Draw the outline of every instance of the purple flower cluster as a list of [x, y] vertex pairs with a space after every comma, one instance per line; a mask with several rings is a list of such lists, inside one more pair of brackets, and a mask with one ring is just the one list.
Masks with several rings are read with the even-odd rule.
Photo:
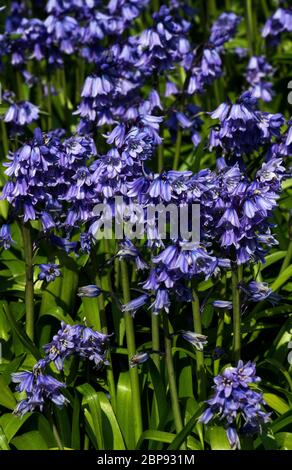
[[43, 135], [38, 127], [34, 133], [33, 139], [9, 155], [10, 162], [6, 164], [7, 168], [5, 172], [10, 178], [9, 182], [3, 188], [2, 198], [8, 200], [15, 208], [25, 222], [31, 220], [40, 219], [45, 232], [57, 227], [67, 227], [72, 229], [79, 220], [85, 221], [88, 216], [88, 200], [90, 200], [91, 188], [88, 177], [87, 161], [97, 153], [93, 140], [88, 137], [71, 137], [62, 141], [57, 131]]
[[267, 63], [265, 56], [254, 56], [250, 58], [247, 69], [246, 78], [247, 81], [250, 85], [249, 91], [251, 92], [251, 96], [257, 99], [261, 99], [266, 102], [271, 101], [273, 96], [272, 83], [265, 81], [265, 79], [272, 76], [274, 71], [271, 65]]
[[17, 391], [26, 393], [27, 398], [20, 401], [14, 411], [15, 414], [21, 417], [28, 412], [39, 410], [42, 412], [46, 403], [51, 402], [60, 407], [64, 406], [69, 402], [63, 394], [61, 390], [65, 388], [65, 384], [57, 380], [53, 377], [44, 373], [44, 369], [47, 364], [45, 360], [40, 360], [35, 365], [32, 372], [26, 371], [12, 374], [12, 381], [18, 384], [16, 388]]
[[61, 328], [53, 338], [52, 342], [44, 346], [44, 349], [47, 355], [47, 360], [53, 362], [58, 370], [63, 370], [64, 361], [69, 357], [73, 355], [77, 355], [82, 358], [94, 362], [95, 367], [99, 367], [103, 364], [106, 364], [106, 359], [107, 347], [109, 336], [93, 330], [87, 326], [77, 325], [68, 325], [63, 322], [61, 324]]
[[[186, 301], [193, 299], [187, 283], [191, 279], [206, 279], [219, 274], [221, 270], [230, 269], [231, 261], [242, 264], [258, 259], [263, 262], [269, 246], [277, 243], [272, 234], [269, 218], [276, 204], [282, 179], [286, 173], [281, 160], [274, 158], [263, 164], [251, 181], [240, 169], [238, 164], [229, 167], [223, 159], [218, 160], [218, 170], [214, 172], [203, 170], [194, 176], [191, 172], [165, 172], [161, 175], [142, 176], [130, 186], [130, 196], [139, 197], [139, 202], [147, 204], [175, 204], [179, 206], [200, 203], [201, 244], [186, 245], [187, 240], [170, 234], [170, 240], [166, 241], [159, 238], [157, 229], [159, 218], [154, 219], [152, 227], [148, 228], [148, 247], [156, 247], [159, 251], [151, 255], [151, 269], [147, 278], [141, 285], [146, 292], [123, 307], [127, 311], [135, 313], [137, 309], [150, 302], [153, 313], [158, 313], [163, 309], [168, 313], [172, 297]], [[137, 267], [142, 254], [136, 249], [131, 248], [131, 257], [137, 260]], [[130, 256], [127, 250], [119, 256]], [[137, 193], [133, 188], [138, 188]]]
[[265, 144], [271, 143], [273, 137], [279, 138], [280, 134], [280, 129], [284, 122], [284, 117], [280, 114], [273, 114], [256, 110], [257, 101], [250, 92], [244, 92], [239, 98], [235, 104], [229, 102], [220, 104], [218, 108], [210, 114], [212, 119], [218, 119], [220, 124], [212, 129], [210, 135], [210, 149], [217, 149], [227, 155], [233, 155], [240, 157], [244, 154], [249, 154], [257, 150]]
[[276, 45], [279, 43], [282, 33], [287, 32], [292, 32], [292, 8], [278, 8], [275, 13], [274, 12], [266, 22], [262, 30], [262, 37], [268, 40], [272, 44]]
[[106, 36], [121, 35], [148, 4], [149, 0], [111, 0], [106, 5], [100, 0], [87, 1], [89, 0], [61, 1], [48, 1], [46, 7], [48, 15], [44, 21], [37, 18], [26, 18], [24, 5], [13, 2], [10, 15], [7, 20], [5, 34], [1, 37], [3, 53], [10, 55], [12, 65], [23, 68], [30, 57], [38, 61], [46, 59], [51, 66], [58, 67], [63, 66], [64, 56], [79, 52], [87, 60], [92, 61], [92, 57], [96, 57], [96, 50], [100, 49], [100, 41]]
[[207, 401], [208, 407], [199, 420], [206, 424], [216, 419], [225, 424], [228, 439], [232, 448], [240, 448], [240, 441], [237, 429], [243, 434], [247, 434], [251, 435], [262, 430], [262, 425], [269, 421], [269, 414], [264, 411], [263, 407], [264, 403], [262, 394], [250, 385], [258, 383], [260, 379], [256, 374], [255, 364], [248, 362], [245, 364], [240, 360], [236, 367], [229, 367], [224, 370], [222, 374], [214, 378], [214, 394], [212, 398]]
[[27, 398], [19, 402], [14, 412], [21, 417], [28, 412], [38, 410], [43, 411], [44, 407], [47, 402], [51, 402], [60, 407], [65, 406], [68, 402], [61, 390], [66, 387], [65, 383], [60, 382], [52, 376], [45, 373], [45, 370], [50, 363], [54, 363], [57, 370], [59, 371], [63, 370], [65, 360], [74, 355], [86, 360], [93, 362], [95, 367], [100, 367], [107, 363], [106, 357], [108, 344], [109, 336], [93, 330], [86, 326], [78, 325], [68, 325], [62, 322], [61, 328], [53, 338], [52, 342], [44, 346], [46, 357], [38, 361], [34, 367], [32, 372], [26, 371], [12, 374], [12, 381], [17, 384], [17, 391], [26, 393]]
[[213, 25], [211, 30], [211, 34], [206, 44], [201, 47], [199, 47], [193, 52], [187, 55], [184, 60], [184, 66], [189, 76], [187, 91], [189, 94], [202, 93], [207, 85], [210, 85], [214, 80], [222, 75], [222, 62], [221, 55], [223, 51], [223, 45], [231, 39], [236, 33], [237, 27], [241, 20], [240, 17], [233, 13], [222, 13]]

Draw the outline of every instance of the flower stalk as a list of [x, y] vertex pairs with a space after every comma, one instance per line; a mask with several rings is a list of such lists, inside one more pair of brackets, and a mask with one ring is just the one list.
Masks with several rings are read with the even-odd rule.
[[151, 322], [152, 342], [152, 348], [155, 353], [153, 357], [154, 362], [158, 370], [160, 370], [160, 357], [159, 353], [160, 349], [160, 339], [159, 335], [160, 321], [160, 316], [152, 313], [151, 318]]
[[[138, 371], [138, 367], [130, 367], [129, 370], [131, 386], [134, 420], [135, 440], [137, 443], [143, 431], [142, 416], [141, 402], [139, 378]], [[129, 362], [136, 353], [136, 346], [135, 339], [134, 324], [132, 316], [130, 312], [124, 312], [127, 345]], [[124, 303], [128, 303], [130, 300], [130, 292], [129, 279], [127, 265], [124, 259], [120, 261], [121, 269], [121, 277]]]
[[[204, 355], [203, 351], [196, 350], [196, 363], [197, 385], [198, 395], [199, 401], [204, 401], [206, 397], [206, 381], [204, 359]], [[192, 307], [194, 330], [194, 332], [198, 334], [202, 334], [202, 326], [201, 319], [200, 304], [198, 295], [197, 291], [194, 286], [192, 291], [193, 295]]]
[[33, 249], [32, 242], [30, 225], [23, 223], [22, 226], [22, 232], [24, 252], [25, 270], [25, 296], [26, 318], [26, 332], [29, 338], [33, 341], [34, 337], [34, 294], [33, 271]]
[[233, 265], [232, 274], [232, 293], [233, 315], [233, 354], [234, 362], [236, 363], [240, 360], [241, 354], [241, 314], [240, 295], [240, 291], [238, 285], [241, 278], [241, 268]]
[[164, 343], [165, 345], [165, 351], [166, 363], [171, 399], [173, 415], [174, 415], [174, 421], [177, 434], [183, 429], [183, 425], [180, 408], [175, 374], [172, 353], [172, 344], [169, 329], [169, 323], [167, 314], [163, 312]]

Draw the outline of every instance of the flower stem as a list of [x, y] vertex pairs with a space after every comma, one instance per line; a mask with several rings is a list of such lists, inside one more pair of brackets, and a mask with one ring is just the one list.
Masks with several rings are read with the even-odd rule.
[[255, 46], [254, 42], [253, 27], [253, 9], [252, 0], [246, 0], [245, 6], [246, 14], [246, 23], [248, 40], [249, 50], [249, 55], [252, 56], [254, 55]]
[[180, 156], [182, 139], [182, 130], [179, 128], [177, 132], [177, 136], [176, 143], [174, 160], [173, 165], [173, 169], [176, 170], [178, 169], [180, 160]]
[[[107, 379], [109, 390], [110, 399], [114, 412], [116, 409], [116, 392], [114, 376], [113, 372], [112, 361], [110, 351], [108, 354], [108, 361], [109, 363], [107, 369]], [[98, 308], [102, 333], [107, 335], [108, 331], [107, 320], [105, 310], [105, 300], [102, 292], [97, 299], [98, 303]], [[97, 287], [102, 288], [101, 281], [96, 269], [95, 280]], [[93, 263], [97, 269], [95, 256], [93, 254]]]
[[[199, 401], [204, 401], [206, 397], [206, 381], [204, 361], [204, 355], [203, 351], [196, 350], [196, 370], [197, 374], [198, 394]], [[197, 290], [193, 287], [193, 299], [192, 306], [194, 329], [195, 333], [202, 334], [201, 314], [200, 309], [200, 304], [198, 295]]]
[[[216, 348], [221, 349], [222, 347], [223, 342], [224, 322], [224, 311], [220, 311], [219, 314], [217, 330], [216, 344]], [[214, 374], [215, 376], [218, 375], [220, 367], [220, 356], [219, 358], [214, 360]]]
[[172, 408], [173, 412], [176, 431], [178, 434], [183, 428], [183, 424], [181, 416], [176, 381], [172, 353], [172, 347], [170, 334], [169, 329], [168, 317], [166, 313], [163, 313], [164, 342], [165, 346], [166, 364], [168, 376], [169, 386], [171, 398]]
[[287, 252], [280, 270], [280, 273], [282, 273], [290, 264], [292, 256], [292, 239], [289, 243], [288, 247]]
[[48, 125], [47, 123], [48, 129], [46, 130], [50, 131], [52, 128], [52, 98], [51, 87], [51, 83], [50, 79], [48, 79], [47, 86], [47, 102], [48, 120]]
[[[130, 367], [129, 370], [131, 386], [134, 421], [135, 439], [137, 443], [143, 431], [142, 416], [141, 402], [139, 378], [138, 371], [137, 367]], [[136, 354], [136, 350], [134, 326], [133, 318], [129, 312], [124, 312], [126, 335], [128, 354], [129, 360]], [[124, 302], [127, 303], [130, 301], [130, 294], [129, 279], [127, 265], [124, 259], [120, 261], [121, 269], [121, 276], [123, 295]]]
[[234, 266], [232, 270], [232, 291], [233, 313], [233, 356], [236, 364], [240, 359], [241, 353], [241, 314], [240, 295], [240, 291], [238, 286], [241, 275], [241, 271], [239, 267]]
[[1, 120], [1, 133], [2, 139], [3, 149], [5, 156], [7, 156], [9, 152], [9, 146], [7, 132], [5, 121]]
[[155, 353], [153, 359], [156, 366], [159, 371], [160, 369], [160, 355], [159, 357], [160, 345], [159, 331], [160, 323], [160, 316], [152, 313], [151, 318], [151, 322], [152, 342], [152, 348]]
[[34, 294], [33, 271], [33, 250], [30, 225], [28, 224], [22, 224], [22, 233], [24, 250], [25, 270], [26, 285], [25, 288], [25, 296], [26, 318], [26, 332], [29, 338], [33, 341], [34, 337]]

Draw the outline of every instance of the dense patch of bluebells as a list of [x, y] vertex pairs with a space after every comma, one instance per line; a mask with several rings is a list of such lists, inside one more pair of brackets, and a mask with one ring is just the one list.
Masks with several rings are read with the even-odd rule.
[[[292, 126], [282, 115], [261, 111], [259, 100], [270, 102], [274, 94], [270, 80], [275, 71], [263, 55], [251, 56], [246, 69], [247, 89], [233, 102], [228, 98], [209, 114], [214, 123], [209, 134], [209, 151], [216, 151], [217, 163], [215, 170], [203, 169], [198, 172], [166, 170], [156, 173], [152, 165], [157, 146], [163, 143], [163, 130], [167, 129], [175, 142], [182, 130], [195, 148], [201, 143], [202, 110], [188, 102], [190, 96], [202, 94], [222, 73], [222, 62], [225, 52], [224, 45], [233, 38], [242, 19], [233, 12], [222, 13], [214, 23], [206, 42], [194, 45], [190, 35], [191, 15], [188, 9], [181, 13], [181, 2], [171, 1], [152, 14], [152, 26], [139, 33], [135, 20], [148, 5], [148, 0], [111, 0], [107, 2], [96, 0], [49, 0], [46, 5], [47, 16], [44, 20], [28, 17], [24, 2], [13, 2], [0, 42], [3, 68], [8, 60], [30, 87], [35, 87], [35, 78], [28, 69], [29, 59], [39, 64], [45, 59], [52, 70], [62, 68], [67, 56], [78, 55], [91, 65], [91, 73], [85, 78], [74, 114], [78, 120], [76, 132], [68, 137], [60, 128], [44, 132], [36, 126], [33, 135], [9, 154], [5, 172], [9, 179], [3, 189], [2, 198], [10, 203], [19, 223], [40, 220], [44, 237], [51, 243], [71, 254], [90, 253], [96, 243], [95, 234], [104, 224], [106, 218], [96, 214], [95, 206], [102, 203], [113, 209], [107, 218], [118, 218], [128, 210], [128, 219], [134, 224], [145, 223], [148, 205], [171, 204], [180, 207], [200, 203], [201, 242], [188, 247], [188, 238], [177, 234], [164, 241], [158, 233], [159, 214], [155, 215], [152, 225], [144, 227], [148, 240], [142, 247], [125, 237], [114, 257], [134, 261], [137, 269], [143, 272], [140, 296], [121, 306], [122, 312], [134, 312], [146, 306], [155, 314], [169, 311], [174, 300], [193, 301], [190, 283], [217, 277], [235, 266], [263, 260], [269, 248], [277, 242], [273, 235], [270, 217], [276, 205], [286, 171], [283, 159], [292, 153]], [[12, 374], [18, 390], [27, 394], [27, 398], [18, 404], [16, 411], [19, 415], [42, 408], [47, 400], [61, 407], [68, 402], [62, 391], [66, 385], [45, 372], [51, 362], [59, 372], [63, 370], [64, 362], [74, 355], [92, 362], [97, 368], [106, 363], [108, 337], [86, 326], [62, 324], [61, 329], [44, 348], [46, 357], [38, 362], [31, 372]], [[264, 412], [262, 395], [250, 385], [259, 382], [254, 364], [238, 362], [237, 367], [228, 368], [215, 378], [215, 393], [201, 419], [205, 424], [216, 417], [225, 423], [231, 447], [239, 447], [238, 431], [250, 433], [258, 432], [269, 416]], [[11, 126], [11, 135], [21, 135], [32, 122], [39, 121], [39, 107], [26, 100], [18, 100], [8, 89], [3, 96], [8, 108], [2, 119]], [[267, 21], [262, 31], [262, 37], [276, 45], [282, 33], [292, 31], [292, 10], [280, 7]], [[277, 301], [267, 284], [253, 281], [239, 286], [248, 302]], [[61, 267], [54, 263], [40, 264], [38, 279], [49, 283], [61, 275]], [[180, 336], [201, 351], [207, 343], [207, 336], [183, 330]], [[8, 250], [13, 243], [8, 224], [0, 228], [0, 245]], [[86, 285], [78, 290], [79, 297], [97, 297], [103, 291], [94, 285]], [[262, 156], [257, 171], [251, 176], [246, 171], [250, 156], [257, 152]], [[213, 301], [214, 307], [229, 310], [233, 306], [228, 299]], [[148, 360], [148, 353], [132, 359], [131, 367]], [[163, 93], [158, 85], [159, 74], [164, 77], [166, 84]], [[102, 150], [96, 146], [96, 133], [103, 141]], [[143, 210], [140, 214], [132, 208], [138, 203]], [[183, 80], [177, 80], [177, 69], [182, 72]], [[122, 197], [121, 206], [114, 204], [117, 197]], [[126, 34], [130, 27], [134, 33]]]

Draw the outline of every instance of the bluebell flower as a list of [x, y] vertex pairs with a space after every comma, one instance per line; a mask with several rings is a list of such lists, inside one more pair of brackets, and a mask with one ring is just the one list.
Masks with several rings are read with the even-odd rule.
[[148, 264], [144, 261], [139, 252], [139, 251], [129, 239], [124, 239], [120, 244], [120, 248], [117, 253], [116, 255], [120, 258], [127, 258], [131, 259], [132, 258], [135, 262], [137, 269], [140, 270], [146, 269], [148, 268]]
[[274, 71], [271, 65], [267, 63], [265, 56], [254, 56], [250, 58], [247, 69], [246, 78], [247, 81], [250, 85], [249, 91], [250, 91], [252, 96], [257, 99], [261, 99], [267, 102], [271, 101], [274, 93], [272, 89], [272, 83], [265, 81], [272, 76]]
[[211, 119], [219, 119], [220, 123], [219, 128], [213, 128], [210, 135], [210, 149], [217, 148], [221, 148], [225, 154], [233, 154], [239, 157], [244, 154], [248, 154], [259, 149], [260, 146], [270, 142], [272, 138], [280, 136], [280, 129], [284, 122], [284, 117], [280, 114], [272, 114], [261, 112], [256, 109], [256, 99], [252, 96], [250, 92], [245, 92], [240, 97], [235, 104], [227, 103], [222, 103], [211, 115]]
[[55, 279], [61, 275], [60, 266], [56, 264], [52, 263], [48, 263], [48, 264], [39, 264], [40, 272], [38, 275], [38, 279], [41, 280], [45, 280], [46, 282], [50, 282], [55, 280]]
[[212, 305], [216, 308], [225, 309], [229, 310], [232, 309], [232, 302], [228, 301], [220, 300], [216, 300], [212, 302]]
[[167, 313], [169, 313], [170, 306], [171, 304], [168, 290], [160, 287], [155, 293], [155, 298], [153, 302], [150, 307], [152, 309], [152, 313], [155, 315], [159, 314], [160, 312], [164, 311]]
[[277, 294], [276, 295], [266, 282], [251, 281], [251, 282], [247, 284], [241, 283], [240, 286], [241, 290], [246, 294], [248, 300], [253, 302], [257, 302], [267, 300], [273, 304], [279, 303], [280, 298]]
[[4, 121], [13, 125], [21, 127], [28, 125], [35, 121], [39, 119], [39, 108], [33, 104], [28, 101], [23, 101], [11, 104], [4, 117]]
[[153, 14], [154, 26], [143, 31], [138, 39], [138, 46], [142, 51], [140, 59], [137, 63], [138, 67], [142, 65], [148, 75], [155, 69], [159, 71], [170, 69], [174, 63], [183, 60], [184, 56], [190, 51], [190, 45], [188, 40], [186, 34], [190, 26], [188, 22], [176, 15], [166, 5], [162, 5], [159, 11]]
[[98, 297], [102, 292], [102, 290], [100, 288], [95, 285], [86, 285], [88, 286], [83, 286], [78, 289], [78, 291], [77, 295], [80, 297], [88, 297], [90, 298], [94, 297]]
[[180, 333], [185, 341], [186, 341], [193, 345], [197, 350], [202, 351], [203, 351], [205, 345], [208, 344], [208, 337], [202, 334], [197, 333], [189, 331], [184, 331], [184, 330], [180, 332]]
[[86, 326], [82, 326], [78, 324], [74, 325], [68, 325], [63, 322], [61, 324], [61, 328], [53, 338], [52, 342], [44, 346], [47, 360], [54, 362], [55, 365], [58, 370], [63, 370], [65, 360], [69, 357], [75, 355], [93, 362], [97, 368], [107, 363], [106, 357], [108, 341], [110, 336], [97, 332]]
[[190, 77], [187, 83], [187, 91], [189, 94], [202, 93], [207, 85], [210, 85], [214, 80], [222, 75], [222, 61], [221, 56], [223, 44], [231, 39], [235, 34], [241, 18], [233, 13], [222, 13], [214, 23], [211, 29], [211, 34], [206, 44], [202, 47], [198, 47], [194, 52], [187, 54], [184, 58], [184, 66], [190, 74]]
[[281, 34], [285, 32], [292, 32], [292, 8], [283, 9], [285, 8], [278, 8], [275, 13], [270, 16], [266, 22], [262, 30], [262, 37], [266, 39], [270, 42], [275, 45], [280, 41]]
[[217, 46], [221, 46], [235, 36], [237, 29], [237, 27], [242, 20], [243, 19], [232, 12], [228, 13], [224, 11], [216, 20], [213, 24], [211, 29], [211, 33], [209, 39], [210, 42]]
[[122, 312], [129, 312], [133, 315], [135, 314], [138, 309], [144, 306], [147, 302], [149, 298], [149, 295], [145, 294], [143, 294], [135, 299], [134, 299], [123, 305], [121, 307]]
[[135, 367], [145, 362], [149, 359], [149, 356], [147, 352], [136, 353], [133, 357], [132, 356], [129, 362], [130, 366], [131, 367]]
[[209, 422], [217, 420], [225, 425], [228, 439], [230, 444], [233, 449], [240, 448], [240, 443], [239, 434], [252, 434], [261, 432], [263, 424], [269, 422], [269, 413], [266, 413], [263, 408], [264, 402], [262, 393], [258, 392], [252, 384], [258, 383], [260, 379], [256, 374], [256, 369], [254, 364], [250, 362], [244, 363], [240, 360], [236, 367], [229, 367], [225, 369], [222, 374], [215, 377], [214, 382], [214, 395], [207, 401], [208, 407], [201, 416], [199, 421], [208, 424]]
[[4, 247], [4, 249], [10, 249], [11, 245], [15, 244], [15, 242], [12, 238], [10, 228], [11, 227], [7, 224], [3, 224], [0, 229], [0, 247]]
[[66, 387], [64, 383], [60, 382], [53, 377], [45, 374], [43, 370], [46, 364], [43, 360], [35, 365], [32, 372], [26, 371], [12, 374], [12, 381], [17, 384], [16, 391], [25, 392], [27, 396], [27, 398], [19, 402], [14, 411], [16, 415], [22, 416], [28, 412], [39, 410], [42, 412], [46, 403], [50, 401], [59, 407], [62, 407], [68, 403], [67, 398], [62, 394], [61, 390]]

